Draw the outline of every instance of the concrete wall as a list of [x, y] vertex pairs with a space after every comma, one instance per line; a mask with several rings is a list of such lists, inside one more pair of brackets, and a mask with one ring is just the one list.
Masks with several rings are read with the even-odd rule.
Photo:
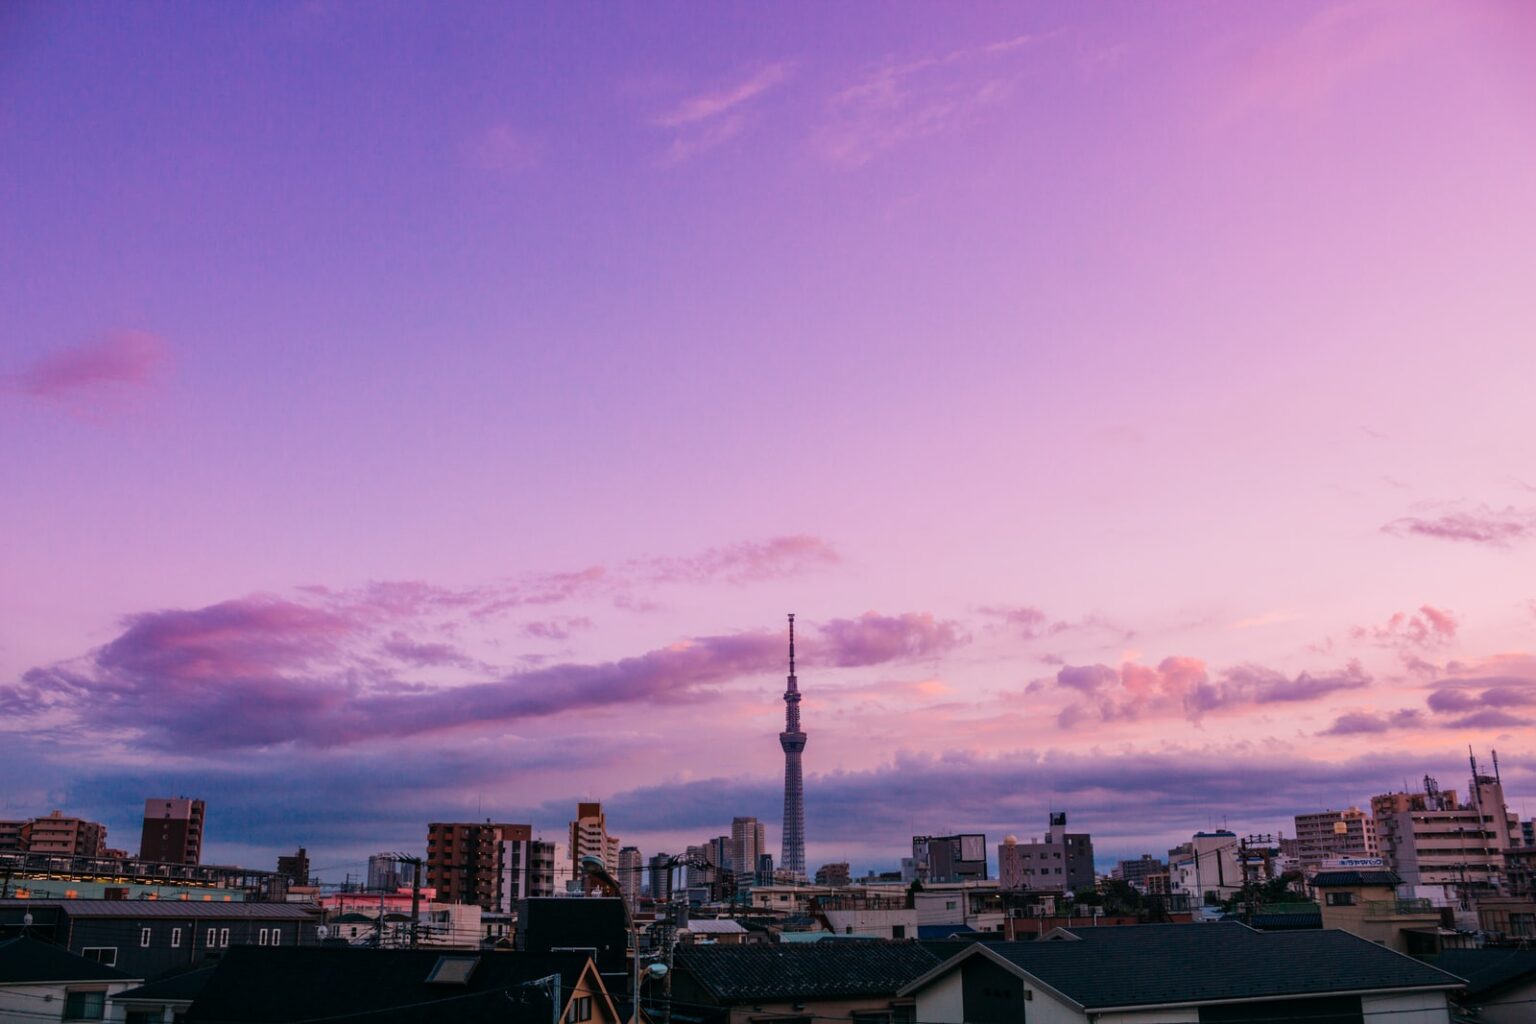
[[[1450, 1024], [1451, 1019], [1448, 999], [1444, 992], [1431, 993], [1413, 993], [1362, 997], [1362, 1011], [1367, 1021], [1391, 1021], [1395, 1024]], [[1521, 1012], [1510, 1021], [1530, 1021], [1532, 1006], [1513, 1007]], [[1484, 1018], [1493, 1022], [1493, 1016]]]

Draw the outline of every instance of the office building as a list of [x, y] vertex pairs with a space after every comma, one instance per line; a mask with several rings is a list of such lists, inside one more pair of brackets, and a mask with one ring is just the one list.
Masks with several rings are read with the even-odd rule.
[[401, 861], [395, 854], [386, 852], [369, 856], [366, 891], [392, 893], [415, 884], [416, 865]]
[[758, 866], [759, 857], [767, 851], [765, 826], [755, 816], [733, 817], [731, 835], [729, 861], [737, 879], [738, 888], [750, 886]]
[[648, 860], [648, 889], [651, 899], [659, 903], [664, 903], [670, 900], [672, 893], [672, 874], [671, 855], [664, 853], [657, 853]]
[[1049, 822], [1049, 828], [1040, 841], [1022, 843], [1010, 835], [998, 848], [998, 884], [1004, 889], [1049, 889], [1080, 892], [1093, 888], [1095, 881], [1092, 839], [1088, 833], [1067, 833], [1067, 812], [1051, 812]]
[[1137, 859], [1120, 861], [1116, 869], [1119, 878], [1143, 893], [1149, 891], [1148, 879], [1152, 876], [1161, 875], [1166, 883], [1168, 867], [1165, 862], [1149, 854], [1143, 854]]
[[204, 832], [205, 804], [203, 800], [184, 797], [149, 798], [145, 802], [139, 857], [144, 860], [176, 864], [200, 865]]
[[935, 882], [959, 882], [988, 879], [985, 834], [962, 834], [947, 836], [914, 836], [912, 840], [913, 871], [916, 880], [926, 883]]

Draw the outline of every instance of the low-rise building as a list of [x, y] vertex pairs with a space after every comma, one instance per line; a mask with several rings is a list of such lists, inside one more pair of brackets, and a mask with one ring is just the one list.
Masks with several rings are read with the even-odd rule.
[[988, 877], [985, 834], [962, 834], [945, 836], [914, 836], [912, 840], [912, 860], [915, 879], [926, 884], [932, 882], [960, 882], [974, 880], [984, 880]]
[[1199, 926], [1167, 925], [1059, 930], [1036, 942], [970, 945], [899, 990], [916, 999], [916, 1019], [931, 1024], [1023, 1024], [1027, 1021], [1055, 1024], [1207, 1024], [1230, 1021], [1361, 1020], [1391, 1019], [1426, 1024], [1450, 1024], [1449, 994], [1462, 987], [1461, 979], [1342, 931], [1259, 932], [1234, 922]]
[[319, 921], [314, 908], [288, 903], [232, 903], [173, 900], [26, 900], [0, 900], [0, 935], [18, 934], [27, 915], [31, 917], [28, 934], [139, 978], [155, 978], [172, 971], [189, 969], [226, 954], [229, 949], [242, 945], [269, 946], [314, 945], [318, 940], [315, 928]]
[[0, 941], [0, 1020], [21, 1022], [45, 1020], [82, 1021], [107, 1019], [109, 1002], [115, 994], [137, 986], [139, 978], [95, 959], [79, 956], [55, 945], [25, 935]]
[[675, 954], [672, 992], [673, 1006], [687, 1006], [689, 1014], [723, 1024], [762, 1024], [768, 1020], [785, 1024], [823, 1024], [841, 1020], [854, 1024], [909, 1024], [913, 1019], [914, 1000], [896, 995], [900, 988], [938, 963], [938, 958], [920, 943], [851, 943], [830, 941], [808, 944], [680, 947]]
[[1441, 932], [1443, 916], [1427, 899], [1403, 898], [1398, 894], [1401, 878], [1387, 870], [1341, 870], [1319, 872], [1310, 883], [1318, 894], [1323, 928], [1342, 930], [1403, 953], [1418, 955], [1438, 953], [1443, 947]]

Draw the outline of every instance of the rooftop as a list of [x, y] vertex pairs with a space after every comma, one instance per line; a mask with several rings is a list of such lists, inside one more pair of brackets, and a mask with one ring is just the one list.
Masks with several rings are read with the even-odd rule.
[[974, 946], [963, 955], [991, 955], [1085, 1009], [1232, 1001], [1242, 999], [1382, 990], [1453, 988], [1462, 985], [1461, 979], [1346, 932], [1334, 930], [1260, 932], [1235, 922], [1193, 925], [1146, 925], [1110, 928], [1058, 929], [1051, 938], [1033, 942]]
[[26, 936], [0, 941], [0, 985], [15, 984], [65, 982], [120, 981], [133, 979], [132, 975], [74, 954], [61, 947]]
[[768, 999], [852, 997], [889, 994], [940, 963], [936, 956], [916, 943], [868, 941], [778, 945], [703, 946], [678, 948], [675, 961], [676, 970], [686, 971], [723, 1004]]

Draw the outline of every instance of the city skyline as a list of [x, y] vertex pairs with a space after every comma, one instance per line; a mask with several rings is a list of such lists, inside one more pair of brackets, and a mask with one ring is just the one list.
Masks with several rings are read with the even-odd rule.
[[260, 866], [303, 845], [319, 869], [421, 844], [427, 822], [524, 822], [558, 842], [578, 801], [601, 802], [614, 837], [645, 852], [678, 851], [754, 815], [782, 851], [783, 611], [794, 607], [815, 744], [805, 770], [806, 866], [888, 867], [915, 834], [1034, 834], [1064, 808], [1103, 862], [1161, 849], [1211, 824], [1273, 832], [1297, 813], [1349, 807], [1432, 774], [1460, 788], [1468, 746], [1498, 750], [1512, 810], [1536, 815], [1536, 410], [1527, 393], [1536, 373], [1536, 136], [1531, 6], [1356, 2], [1273, 5], [811, 6], [522, 9], [466, 4], [456, 12], [318, 4], [25, 7], [0, 14], [0, 468], [0, 819], [69, 812], [136, 836], [146, 799], [180, 793], [206, 801], [202, 861]]

